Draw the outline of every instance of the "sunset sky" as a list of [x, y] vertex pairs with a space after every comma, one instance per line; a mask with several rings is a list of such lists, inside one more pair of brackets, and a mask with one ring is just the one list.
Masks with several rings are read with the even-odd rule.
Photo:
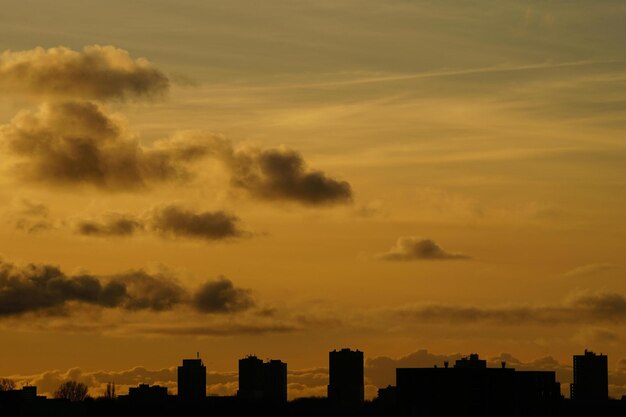
[[519, 369], [555, 369], [565, 394], [571, 381], [571, 357], [587, 348], [608, 354], [612, 396], [626, 394], [626, 56], [626, 5], [622, 0], [572, 1], [406, 0], [129, 0], [6, 1], [0, 17], [0, 375], [39, 385], [44, 394], [69, 377], [85, 381], [95, 396], [110, 379], [125, 389], [144, 381], [176, 388], [174, 366], [199, 351], [209, 371], [208, 393], [231, 394], [236, 390], [236, 360], [251, 353], [288, 362], [290, 397], [326, 394], [328, 350], [344, 347], [358, 348], [366, 354], [366, 396], [373, 397], [376, 387], [394, 383], [395, 366], [427, 366], [474, 352], [496, 363], [503, 358]]

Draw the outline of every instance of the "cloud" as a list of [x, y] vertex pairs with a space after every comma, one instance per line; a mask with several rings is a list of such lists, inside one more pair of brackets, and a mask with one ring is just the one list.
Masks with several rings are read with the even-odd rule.
[[33, 202], [25, 198], [21, 198], [14, 203], [14, 208], [10, 211], [9, 216], [14, 218], [14, 224], [17, 229], [30, 233], [36, 233], [46, 231], [54, 228], [53, 224], [49, 219], [49, 209], [45, 204]]
[[[102, 105], [92, 102], [72, 101], [42, 104], [37, 111], [26, 110], [19, 113], [7, 124], [0, 127], [0, 138], [7, 151], [19, 159], [14, 171], [23, 179], [60, 186], [87, 185], [108, 191], [125, 191], [145, 189], [156, 183], [189, 180], [192, 176], [191, 165], [203, 158], [211, 158], [222, 163], [228, 172], [231, 186], [246, 190], [251, 197], [273, 201], [292, 201], [314, 206], [352, 202], [352, 191], [349, 183], [333, 179], [322, 172], [308, 169], [302, 156], [297, 151], [286, 149], [268, 149], [264, 150], [247, 148], [236, 149], [230, 141], [218, 135], [202, 132], [179, 132], [171, 138], [158, 141], [149, 147], [142, 146], [127, 129], [120, 118], [110, 114]], [[200, 219], [193, 219], [194, 226], [185, 226], [179, 221], [177, 230], [194, 235]], [[207, 236], [206, 230], [200, 234]]]
[[224, 277], [220, 277], [218, 280], [206, 282], [195, 292], [193, 299], [193, 304], [198, 311], [209, 313], [221, 313], [234, 312], [248, 309], [254, 305], [254, 301], [251, 297], [249, 290], [235, 288], [232, 282]]
[[78, 234], [89, 236], [128, 236], [132, 235], [137, 231], [143, 229], [143, 224], [139, 221], [131, 216], [111, 213], [105, 216], [105, 219], [101, 222], [84, 220], [79, 222], [76, 227]]
[[10, 94], [67, 99], [94, 99], [98, 100], [136, 98], [149, 98], [162, 95], [168, 90], [170, 82], [168, 77], [147, 60], [142, 58], [132, 60], [127, 51], [110, 46], [87, 45], [82, 51], [75, 51], [65, 47], [59, 47], [47, 49], [39, 48], [16, 52], [8, 50], [0, 54], [0, 89], [6, 94]]
[[223, 158], [232, 175], [231, 182], [234, 186], [245, 190], [254, 197], [265, 200], [278, 201], [291, 201], [314, 206], [348, 203], [352, 201], [352, 188], [348, 182], [334, 179], [322, 172], [308, 169], [303, 157], [296, 151], [288, 149], [268, 149], [264, 150], [248, 148], [238, 150]]
[[575, 294], [561, 304], [538, 306], [521, 305], [517, 306], [488, 307], [436, 304], [430, 304], [402, 307], [394, 310], [398, 316], [407, 319], [425, 322], [454, 322], [458, 323], [477, 322], [490, 322], [511, 325], [539, 324], [544, 325], [591, 323], [601, 322], [616, 323], [626, 322], [626, 298], [622, 294], [603, 292], [583, 292]]
[[134, 190], [147, 188], [150, 183], [188, 179], [191, 175], [188, 169], [189, 163], [205, 155], [209, 148], [209, 137], [203, 148], [194, 143], [175, 140], [159, 144], [153, 148], [142, 147], [127, 131], [121, 120], [107, 113], [105, 108], [93, 102], [64, 102], [43, 104], [37, 111], [23, 111], [16, 115], [9, 124], [0, 126], [0, 137], [9, 152], [21, 159], [14, 170], [24, 179], [58, 185], [89, 185], [106, 190]]
[[106, 236], [125, 237], [130, 236], [140, 231], [149, 231], [165, 238], [188, 238], [212, 241], [252, 236], [251, 234], [239, 228], [239, 218], [224, 211], [210, 211], [198, 212], [175, 205], [159, 206], [149, 211], [142, 216], [135, 216], [128, 214], [111, 213], [104, 215], [102, 220], [79, 220], [75, 227], [76, 233], [87, 236], [108, 237]]
[[218, 336], [216, 337], [239, 335], [262, 335], [270, 333], [292, 333], [301, 330], [300, 328], [290, 324], [270, 323], [260, 323], [256, 324], [234, 324], [212, 325], [201, 326], [196, 325], [186, 326], [173, 325], [163, 326], [147, 326], [140, 328], [136, 328], [137, 332], [148, 335], [173, 336]]
[[21, 269], [9, 263], [0, 262], [0, 317], [17, 315], [29, 312], [50, 311], [59, 310], [69, 302], [74, 301], [105, 307], [110, 307], [122, 304], [126, 294], [125, 288], [114, 282], [103, 285], [97, 278], [85, 275], [68, 278], [58, 268], [47, 265], [29, 265]]
[[426, 239], [419, 237], [400, 237], [390, 251], [378, 255], [377, 258], [381, 260], [392, 261], [434, 260], [454, 260], [469, 259], [469, 257], [460, 253], [451, 253], [446, 251], [431, 239]]
[[598, 263], [596, 264], [590, 264], [577, 267], [569, 271], [564, 274], [565, 277], [572, 278], [594, 276], [604, 272], [606, 272], [622, 268], [618, 265], [607, 263]]
[[170, 205], [154, 209], [150, 215], [149, 224], [152, 230], [164, 236], [194, 238], [208, 240], [220, 240], [238, 237], [249, 236], [249, 233], [242, 231], [238, 226], [239, 218], [223, 211], [205, 212], [201, 212], [197, 213], [174, 205]]
[[187, 292], [174, 278], [162, 273], [154, 274], [150, 274], [142, 270], [138, 270], [116, 275], [111, 278], [111, 282], [123, 285], [128, 296], [122, 305], [123, 308], [131, 310], [142, 310], [147, 309], [155, 311], [159, 311], [170, 310], [186, 301], [187, 296]]
[[254, 307], [255, 303], [249, 290], [237, 288], [230, 280], [223, 278], [206, 281], [197, 291], [192, 292], [185, 288], [173, 277], [166, 273], [149, 273], [140, 269], [106, 277], [102, 277], [86, 274], [68, 276], [55, 266], [30, 264], [22, 267], [0, 260], [0, 317], [8, 317], [31, 313], [54, 315], [67, 313], [70, 306], [75, 303], [109, 309], [164, 311], [171, 310], [179, 306], [188, 306], [201, 313], [232, 313], [244, 311]]
[[19, 200], [20, 208], [15, 211], [18, 213], [26, 216], [41, 217], [47, 217], [49, 214], [49, 208], [45, 204], [34, 202], [24, 198]]
[[592, 327], [590, 328], [584, 328], [579, 331], [574, 335], [573, 340], [574, 340], [586, 346], [596, 343], [607, 344], [613, 344], [619, 342], [621, 338], [619, 333], [607, 328]]

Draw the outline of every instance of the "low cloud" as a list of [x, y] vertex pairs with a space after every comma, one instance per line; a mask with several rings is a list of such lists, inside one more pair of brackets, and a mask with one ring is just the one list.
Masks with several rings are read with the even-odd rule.
[[252, 298], [249, 290], [236, 288], [231, 281], [224, 277], [220, 277], [218, 280], [207, 282], [200, 287], [193, 296], [193, 305], [198, 311], [206, 313], [224, 313], [240, 311], [248, 309], [255, 304]]
[[126, 309], [131, 310], [143, 310], [147, 309], [155, 311], [161, 311], [170, 310], [186, 301], [187, 297], [187, 290], [181, 286], [179, 282], [174, 278], [166, 274], [161, 273], [155, 274], [150, 274], [142, 270], [138, 270], [116, 275], [111, 278], [111, 282], [123, 285], [126, 290], [128, 297], [121, 306]]
[[603, 292], [585, 292], [575, 294], [561, 304], [537, 306], [524, 305], [514, 306], [489, 307], [462, 305], [430, 304], [402, 307], [394, 311], [401, 318], [423, 322], [449, 322], [453, 323], [482, 322], [490, 322], [511, 325], [520, 325], [533, 324], [548, 325], [604, 322], [611, 323], [621, 323], [626, 322], [626, 299], [623, 294]]
[[152, 230], [164, 236], [194, 238], [208, 240], [208, 241], [248, 236], [250, 234], [245, 232], [238, 227], [239, 218], [233, 215], [223, 211], [205, 212], [196, 212], [172, 205], [154, 209], [150, 215], [149, 224]]
[[[450, 366], [454, 366], [455, 361], [473, 352], [441, 354], [431, 352], [425, 349], [421, 349], [406, 355], [398, 357], [381, 356], [365, 359], [365, 377], [368, 382], [378, 387], [385, 387], [389, 385], [395, 385], [396, 368], [430, 368], [436, 365], [443, 366], [444, 362], [448, 362]], [[502, 361], [506, 362], [508, 367], [521, 371], [552, 371], [556, 372], [557, 381], [561, 382], [565, 387], [572, 379], [571, 366], [562, 364], [550, 356], [539, 358], [526, 363], [507, 353], [503, 353], [495, 357], [484, 357], [489, 367], [500, 367]]]
[[104, 215], [100, 220], [79, 220], [75, 227], [76, 233], [86, 236], [109, 237], [127, 237], [141, 231], [151, 232], [165, 238], [181, 238], [200, 239], [208, 241], [215, 241], [236, 238], [248, 237], [252, 234], [243, 230], [239, 227], [239, 218], [234, 215], [220, 210], [199, 212], [174, 205], [155, 207], [141, 216], [135, 216], [127, 214], [112, 213]]
[[441, 247], [434, 241], [430, 239], [426, 239], [419, 237], [400, 237], [392, 248], [388, 252], [377, 255], [379, 260], [394, 261], [436, 260], [458, 260], [469, 259], [469, 257], [460, 253], [454, 253], [448, 252]]
[[120, 214], [112, 214], [105, 215], [105, 217], [101, 222], [85, 220], [78, 222], [76, 228], [78, 234], [89, 236], [128, 236], [132, 235], [137, 231], [143, 229], [143, 224], [138, 220], [131, 216]]
[[170, 82], [167, 76], [144, 58], [132, 59], [127, 51], [111, 46], [86, 46], [81, 52], [64, 47], [46, 49], [40, 48], [19, 52], [7, 50], [0, 54], [0, 88], [5, 94], [9, 94], [66, 99], [94, 99], [99, 100], [137, 98], [150, 98], [162, 95], [168, 90]]
[[53, 315], [67, 314], [73, 303], [111, 309], [162, 311], [171, 310], [179, 306], [188, 306], [201, 313], [235, 313], [250, 309], [256, 305], [249, 290], [238, 288], [229, 280], [223, 277], [207, 281], [195, 291], [190, 291], [184, 287], [173, 277], [165, 273], [152, 274], [142, 270], [131, 271], [106, 277], [85, 274], [68, 276], [55, 266], [30, 264], [22, 267], [0, 260], [0, 317], [10, 317], [29, 313]]
[[272, 149], [264, 150], [249, 148], [239, 150], [231, 154], [229, 158], [223, 158], [232, 175], [231, 182], [234, 186], [245, 190], [254, 197], [265, 200], [280, 201], [292, 201], [307, 205], [323, 205], [344, 204], [352, 201], [352, 189], [348, 182], [334, 179], [328, 176], [323, 172], [309, 169], [303, 158], [298, 152], [288, 149]]

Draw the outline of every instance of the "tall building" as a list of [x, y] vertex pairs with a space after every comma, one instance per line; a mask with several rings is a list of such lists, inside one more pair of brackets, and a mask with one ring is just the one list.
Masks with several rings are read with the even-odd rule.
[[239, 387], [237, 397], [247, 400], [260, 400], [281, 403], [287, 401], [287, 364], [279, 360], [272, 360], [265, 362], [253, 355], [239, 360]]
[[204, 400], [206, 396], [206, 368], [199, 357], [196, 359], [184, 359], [182, 366], [178, 366], [178, 398], [186, 402]]
[[273, 402], [280, 403], [287, 402], [287, 364], [279, 360], [271, 360], [263, 364], [264, 368], [264, 384], [265, 388], [264, 393], [265, 399]]
[[329, 374], [328, 397], [331, 402], [337, 405], [344, 406], [358, 406], [364, 402], [364, 379], [363, 352], [357, 350], [355, 351], [345, 348], [339, 351], [335, 350], [329, 353]]
[[585, 350], [584, 355], [573, 355], [573, 382], [570, 387], [570, 393], [572, 400], [584, 402], [591, 402], [604, 401], [608, 399], [608, 359], [606, 355], [600, 354], [598, 355], [591, 351]]
[[240, 398], [247, 400], [259, 400], [263, 399], [263, 361], [255, 356], [251, 355], [239, 360], [238, 371], [238, 375], [239, 385], [237, 395]]

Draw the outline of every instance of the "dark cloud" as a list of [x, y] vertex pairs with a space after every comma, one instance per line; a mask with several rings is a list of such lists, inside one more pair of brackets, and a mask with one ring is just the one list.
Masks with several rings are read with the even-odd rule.
[[400, 237], [394, 246], [387, 252], [377, 256], [378, 259], [390, 261], [436, 260], [453, 260], [470, 259], [466, 255], [458, 253], [451, 253], [446, 251], [431, 239], [426, 239], [419, 237]]
[[236, 288], [230, 280], [224, 277], [221, 277], [214, 281], [209, 281], [202, 285], [196, 292], [193, 297], [193, 305], [199, 311], [206, 313], [224, 313], [240, 311], [248, 309], [255, 305], [249, 290]]
[[151, 212], [149, 222], [151, 229], [164, 236], [194, 238], [208, 240], [221, 240], [229, 238], [248, 236], [249, 234], [238, 227], [239, 218], [231, 214], [222, 211], [206, 212], [201, 212], [197, 213], [193, 211], [171, 205], [158, 208]]
[[187, 298], [187, 291], [173, 278], [164, 274], [150, 274], [142, 270], [138, 270], [116, 275], [111, 278], [113, 283], [121, 284], [125, 288], [128, 295], [123, 305], [124, 308], [132, 310], [142, 310], [147, 309], [158, 311], [171, 310], [176, 306], [185, 302]]
[[212, 211], [198, 212], [174, 205], [156, 207], [139, 217], [127, 214], [107, 214], [100, 220], [80, 220], [75, 227], [77, 233], [82, 235], [103, 237], [110, 236], [129, 236], [141, 230], [153, 232], [162, 237], [189, 238], [201, 239], [211, 241], [245, 237], [250, 237], [251, 233], [241, 230], [238, 225], [240, 218], [223, 211]]
[[126, 51], [110, 46], [86, 46], [81, 52], [62, 47], [46, 49], [40, 48], [20, 52], [6, 51], [0, 54], [0, 89], [6, 94], [14, 94], [34, 96], [43, 96], [47, 98], [70, 98], [103, 100], [160, 96], [168, 90], [170, 82], [167, 76], [143, 58], [133, 60]]
[[152, 183], [188, 179], [191, 175], [188, 169], [189, 163], [209, 153], [212, 143], [208, 137], [203, 146], [196, 142], [180, 140], [167, 141], [150, 148], [142, 147], [126, 130], [122, 122], [110, 114], [100, 105], [89, 102], [65, 102], [42, 105], [37, 112], [27, 111], [20, 112], [9, 124], [0, 127], [0, 137], [8, 150], [21, 159], [15, 171], [25, 179], [59, 185], [89, 185], [108, 190], [133, 190], [146, 188]]
[[619, 323], [626, 322], [626, 299], [623, 294], [611, 293], [578, 293], [562, 304], [538, 306], [519, 306], [485, 307], [430, 304], [399, 308], [395, 311], [397, 315], [403, 318], [425, 322], [449, 322], [453, 323], [482, 322], [491, 322], [512, 325], [536, 324], [547, 325], [584, 323], [607, 322]]
[[106, 308], [119, 308], [129, 310], [144, 310], [161, 311], [170, 310], [181, 305], [188, 305], [202, 313], [232, 313], [242, 311], [253, 307], [254, 303], [249, 290], [236, 288], [230, 280], [223, 278], [205, 283], [198, 291], [192, 294], [173, 277], [165, 273], [151, 274], [142, 270], [132, 271], [107, 277], [100, 277], [86, 274], [71, 276], [64, 274], [58, 267], [47, 265], [37, 265], [31, 264], [21, 267], [0, 260], [0, 317], [16, 316], [27, 313], [59, 314], [65, 312], [71, 303], [78, 303]]
[[266, 150], [250, 149], [242, 149], [233, 153], [226, 161], [232, 175], [231, 182], [236, 187], [244, 189], [254, 197], [267, 200], [292, 201], [308, 205], [327, 205], [343, 203], [348, 203], [352, 201], [352, 190], [349, 183], [331, 178], [321, 171], [313, 171], [308, 169], [304, 160], [297, 151], [286, 149], [270, 149]]
[[78, 234], [90, 236], [128, 236], [132, 235], [137, 231], [143, 229], [143, 224], [138, 220], [130, 216], [119, 214], [108, 214], [103, 222], [85, 220], [78, 222], [76, 229]]
[[12, 264], [0, 261], [0, 316], [12, 316], [30, 312], [47, 311], [53, 311], [63, 308], [68, 302], [75, 301], [105, 307], [114, 307], [122, 304], [127, 296], [125, 288], [118, 283], [112, 282], [104, 284], [97, 278], [86, 275], [68, 277], [56, 267], [45, 265], [29, 265], [23, 268], [19, 268]]
[[[220, 136], [199, 132], [182, 132], [167, 140], [159, 141], [149, 147], [141, 146], [133, 135], [128, 132], [123, 122], [106, 111], [101, 105], [91, 102], [74, 101], [43, 104], [37, 111], [22, 111], [8, 124], [0, 126], [0, 138], [5, 148], [19, 159], [15, 172], [23, 178], [37, 182], [67, 186], [88, 185], [111, 191], [122, 191], [145, 189], [155, 184], [170, 181], [188, 181], [192, 176], [191, 165], [203, 158], [210, 158], [222, 162], [230, 175], [231, 186], [244, 189], [255, 198], [276, 201], [293, 201], [308, 205], [325, 205], [348, 203], [353, 199], [350, 183], [329, 178], [325, 173], [308, 169], [302, 156], [297, 151], [281, 149], [258, 150], [246, 149], [236, 150], [230, 141]], [[217, 230], [208, 224], [220, 219], [195, 218], [185, 222], [180, 215], [166, 221], [165, 228], [177, 217], [175, 231], [194, 236], [209, 236]], [[227, 226], [228, 220], [222, 215], [222, 224]], [[233, 232], [224, 228], [223, 233]]]

